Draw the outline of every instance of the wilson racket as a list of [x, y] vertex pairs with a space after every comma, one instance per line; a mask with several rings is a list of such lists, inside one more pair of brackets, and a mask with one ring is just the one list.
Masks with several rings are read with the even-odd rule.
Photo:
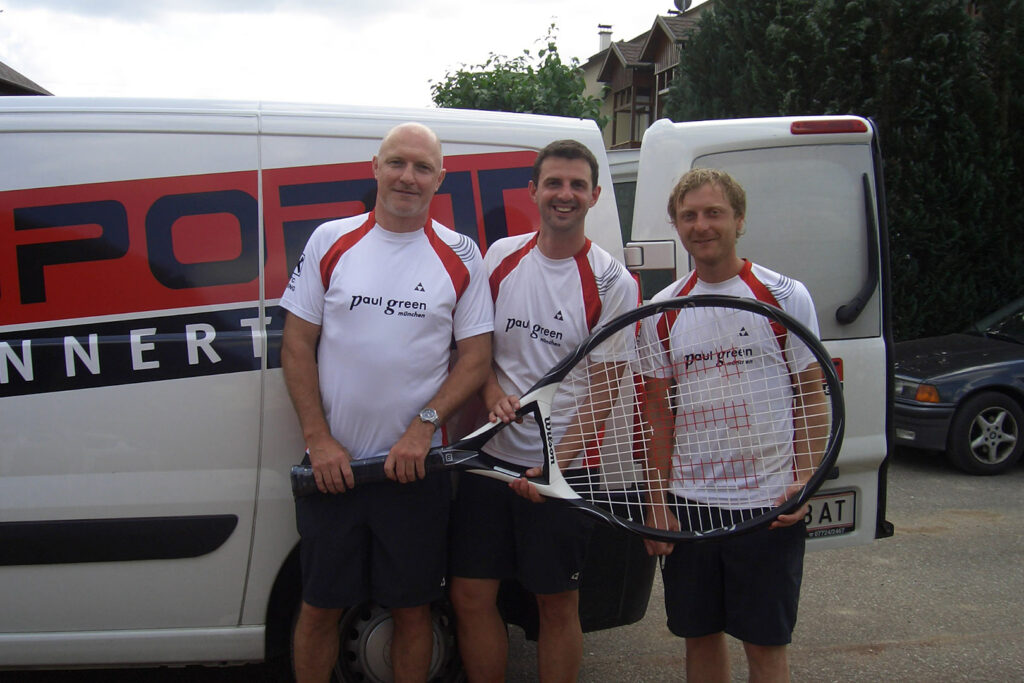
[[[808, 329], [778, 308], [752, 299], [700, 294], [647, 304], [614, 319], [593, 333], [520, 398], [521, 428], [538, 429], [544, 450], [543, 475], [531, 481], [541, 493], [653, 540], [674, 542], [735, 534], [770, 524], [777, 516], [798, 510], [830, 474], [842, 442], [844, 414], [840, 382], [828, 352]], [[490, 439], [509, 424], [487, 424], [453, 445], [434, 448], [427, 455], [426, 470], [461, 469], [508, 481], [523, 476], [524, 468], [481, 453]], [[356, 485], [385, 480], [382, 457], [352, 461]], [[311, 468], [298, 465], [291, 470], [293, 492], [299, 496], [318, 492]]]

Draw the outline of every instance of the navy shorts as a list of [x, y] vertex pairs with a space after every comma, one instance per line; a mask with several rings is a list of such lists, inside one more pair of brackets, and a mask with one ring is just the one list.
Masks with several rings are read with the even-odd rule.
[[459, 478], [452, 519], [452, 548], [451, 575], [467, 578], [502, 579], [516, 579], [529, 591], [535, 594], [552, 594], [578, 589], [593, 521], [583, 513], [555, 501], [534, 504], [515, 493], [506, 482], [470, 473], [462, 473]]
[[[662, 570], [669, 630], [679, 637], [699, 637], [724, 632], [742, 641], [761, 646], [778, 646], [789, 644], [796, 621], [806, 538], [805, 524], [801, 521], [793, 526], [779, 529], [761, 529], [732, 537], [691, 543], [677, 543], [673, 553], [666, 558]], [[686, 525], [686, 514], [680, 510], [678, 516], [682, 525]]]
[[449, 473], [441, 473], [407, 484], [388, 482], [358, 486], [342, 494], [309, 496], [296, 499], [297, 526], [301, 537], [300, 546], [304, 601], [315, 607], [328, 608], [351, 607], [371, 599], [385, 607], [411, 607], [430, 603], [443, 597], [447, 556], [447, 531], [451, 498], [451, 479]]

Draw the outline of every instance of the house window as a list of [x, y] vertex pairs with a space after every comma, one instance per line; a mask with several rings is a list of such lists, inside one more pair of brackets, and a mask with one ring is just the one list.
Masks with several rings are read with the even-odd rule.
[[652, 104], [651, 89], [647, 87], [629, 86], [613, 93], [613, 116], [612, 147], [638, 147], [641, 140], [643, 133], [651, 123]]
[[665, 94], [670, 86], [675, 76], [676, 66], [672, 66], [662, 71], [657, 74], [657, 89], [659, 95]]
[[656, 82], [657, 86], [656, 95], [656, 119], [664, 118], [664, 108], [668, 93], [676, 73], [676, 66], [672, 66], [660, 72], [656, 76]]
[[632, 87], [627, 87], [614, 93], [613, 106], [616, 111], [629, 108], [632, 102]]

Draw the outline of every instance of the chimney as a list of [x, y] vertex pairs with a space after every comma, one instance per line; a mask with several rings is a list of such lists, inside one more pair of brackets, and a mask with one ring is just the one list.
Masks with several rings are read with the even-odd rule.
[[599, 34], [599, 52], [607, 50], [611, 45], [612, 25], [598, 24]]

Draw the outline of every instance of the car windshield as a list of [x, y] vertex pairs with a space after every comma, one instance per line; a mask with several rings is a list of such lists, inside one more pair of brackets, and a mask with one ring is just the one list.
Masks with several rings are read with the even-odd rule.
[[991, 314], [977, 321], [969, 331], [986, 336], [1013, 342], [1024, 345], [1024, 296]]

